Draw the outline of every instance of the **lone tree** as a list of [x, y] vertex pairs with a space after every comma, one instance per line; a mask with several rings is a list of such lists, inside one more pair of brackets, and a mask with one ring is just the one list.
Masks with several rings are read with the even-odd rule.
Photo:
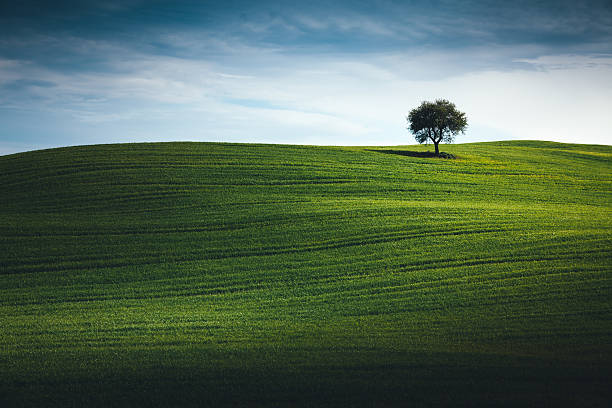
[[454, 104], [444, 99], [439, 99], [432, 103], [427, 101], [422, 102], [420, 106], [410, 111], [407, 120], [409, 124], [409, 130], [414, 134], [415, 138], [418, 143], [423, 143], [429, 140], [435, 145], [435, 155], [438, 156], [439, 152], [438, 144], [442, 141], [449, 143], [453, 141], [455, 137], [458, 133], [464, 133], [467, 126], [467, 119], [465, 113], [458, 111]]

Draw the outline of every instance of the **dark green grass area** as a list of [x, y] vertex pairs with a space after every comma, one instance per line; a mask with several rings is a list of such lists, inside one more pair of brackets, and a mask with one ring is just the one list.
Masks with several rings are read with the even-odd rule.
[[612, 147], [520, 141], [443, 146], [455, 159], [428, 158], [424, 146], [381, 148], [185, 143], [125, 144], [61, 148], [0, 157], [0, 406], [459, 406], [608, 406], [612, 399]]

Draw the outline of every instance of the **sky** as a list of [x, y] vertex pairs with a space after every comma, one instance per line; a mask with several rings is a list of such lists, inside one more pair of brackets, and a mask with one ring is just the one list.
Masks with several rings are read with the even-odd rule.
[[406, 114], [424, 100], [447, 99], [468, 115], [468, 129], [455, 142], [531, 139], [579, 143], [612, 144], [612, 1], [390, 1], [221, 1], [105, 0], [0, 1], [0, 155], [43, 148], [104, 143], [166, 141], [208, 141], [334, 145], [404, 145], [417, 143], [407, 130]]

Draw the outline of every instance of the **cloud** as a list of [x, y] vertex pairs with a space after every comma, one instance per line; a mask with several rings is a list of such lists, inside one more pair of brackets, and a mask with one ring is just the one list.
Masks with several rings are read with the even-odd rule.
[[609, 144], [612, 140], [609, 130], [612, 125], [612, 117], [606, 113], [609, 106], [612, 106], [612, 84], [604, 78], [612, 78], [612, 67], [608, 66], [592, 67], [573, 67], [540, 72], [522, 71], [499, 73], [494, 72], [468, 76], [462, 84], [466, 92], [462, 93], [465, 106], [472, 111], [473, 120], [488, 126], [502, 129], [517, 138], [561, 141], [579, 143], [592, 143]]
[[12, 81], [8, 81], [2, 84], [1, 89], [5, 91], [23, 91], [34, 88], [48, 88], [53, 87], [56, 85], [54, 82], [36, 79], [19, 79]]
[[388, 37], [396, 34], [396, 31], [390, 28], [384, 21], [360, 14], [351, 13], [347, 13], [341, 16], [327, 15], [328, 16], [296, 15], [292, 17], [299, 27], [308, 31], [326, 31], [350, 33], [359, 33], [363, 35], [370, 35]]
[[517, 59], [516, 62], [528, 64], [540, 70], [562, 70], [587, 68], [594, 69], [602, 67], [607, 68], [612, 67], [612, 54], [581, 55], [569, 54], [563, 55], [544, 55], [529, 59]]

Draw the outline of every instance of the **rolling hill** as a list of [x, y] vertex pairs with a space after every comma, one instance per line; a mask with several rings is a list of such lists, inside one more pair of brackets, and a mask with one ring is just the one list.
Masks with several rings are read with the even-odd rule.
[[443, 146], [458, 157], [454, 160], [422, 157], [426, 146], [380, 147], [329, 147], [201, 143], [164, 143], [97, 145], [43, 150], [0, 157], [0, 406], [350, 406], [461, 405], [484, 406], [605, 406], [610, 402], [609, 379], [612, 374], [612, 146], [516, 141]]

